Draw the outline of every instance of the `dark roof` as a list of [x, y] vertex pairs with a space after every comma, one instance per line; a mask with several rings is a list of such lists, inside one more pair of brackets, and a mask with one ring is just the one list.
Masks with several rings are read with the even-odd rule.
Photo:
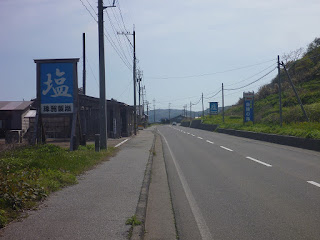
[[30, 101], [0, 101], [0, 111], [21, 111], [26, 109], [30, 107], [30, 105], [34, 102]]

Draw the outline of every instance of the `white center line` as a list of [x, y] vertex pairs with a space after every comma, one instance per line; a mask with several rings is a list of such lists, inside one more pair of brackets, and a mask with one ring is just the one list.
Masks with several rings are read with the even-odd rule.
[[232, 153], [233, 150], [223, 146], [219, 146], [222, 148], [228, 151], [231, 151]]
[[130, 139], [125, 139], [125, 140], [116, 145], [115, 148], [119, 147], [121, 145]]
[[201, 137], [196, 137], [199, 139], [204, 139]]
[[309, 183], [315, 186], [320, 187], [320, 184], [316, 182], [312, 181], [306, 181]]
[[268, 167], [272, 167], [272, 165], [266, 163], [258, 160], [251, 157], [246, 157], [246, 158], [261, 164], [267, 166]]
[[215, 143], [208, 140], [205, 141], [212, 144], [213, 144]]

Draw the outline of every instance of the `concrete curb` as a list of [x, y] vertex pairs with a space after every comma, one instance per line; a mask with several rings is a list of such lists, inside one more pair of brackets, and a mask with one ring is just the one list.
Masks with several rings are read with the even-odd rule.
[[148, 198], [149, 187], [151, 179], [151, 172], [153, 160], [153, 154], [155, 147], [156, 134], [155, 130], [153, 131], [154, 135], [153, 141], [148, 160], [142, 185], [138, 202], [135, 215], [138, 220], [141, 221], [141, 225], [133, 226], [130, 228], [131, 236], [129, 236], [129, 239], [134, 240], [139, 240], [143, 239], [145, 230], [145, 226], [146, 214]]
[[222, 129], [218, 128], [215, 132], [221, 133], [242, 137], [258, 140], [268, 142], [284, 145], [296, 147], [310, 150], [319, 151], [320, 151], [320, 140], [295, 137], [291, 136], [286, 136], [273, 134], [259, 133], [254, 132], [237, 130], [229, 129]]

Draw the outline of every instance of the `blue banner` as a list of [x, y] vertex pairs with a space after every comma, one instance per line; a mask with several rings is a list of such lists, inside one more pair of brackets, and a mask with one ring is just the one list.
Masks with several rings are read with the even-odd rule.
[[41, 113], [72, 113], [73, 111], [74, 94], [73, 89], [74, 78], [73, 73], [73, 63], [62, 63], [57, 62], [53, 63], [42, 63], [40, 66], [40, 74], [41, 108]]
[[218, 102], [210, 102], [210, 114], [218, 114]]
[[254, 108], [253, 99], [249, 100], [245, 100], [244, 103], [244, 122], [248, 122], [250, 121], [254, 122]]

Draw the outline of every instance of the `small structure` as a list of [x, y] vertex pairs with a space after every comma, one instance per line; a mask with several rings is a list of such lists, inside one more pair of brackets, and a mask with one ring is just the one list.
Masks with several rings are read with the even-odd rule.
[[21, 138], [27, 131], [30, 125], [30, 123], [28, 115], [32, 114], [31, 106], [33, 102], [31, 101], [0, 101], [0, 138], [4, 138], [9, 132], [15, 131], [19, 133], [20, 137]]

